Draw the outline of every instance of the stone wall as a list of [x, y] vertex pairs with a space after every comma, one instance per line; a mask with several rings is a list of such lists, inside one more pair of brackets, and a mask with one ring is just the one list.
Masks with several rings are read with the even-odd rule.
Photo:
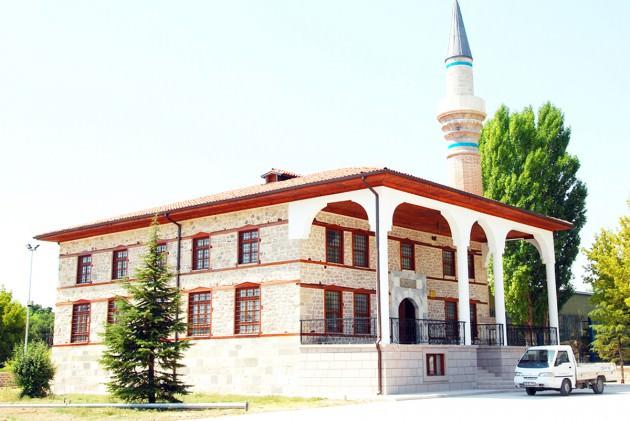
[[15, 384], [15, 380], [13, 374], [10, 372], [0, 372], [0, 387], [13, 387], [17, 384]]
[[514, 379], [514, 373], [516, 365], [527, 348], [526, 347], [512, 346], [502, 347], [480, 346], [477, 353], [477, 365], [481, 368], [483, 368], [503, 379], [510, 380]]

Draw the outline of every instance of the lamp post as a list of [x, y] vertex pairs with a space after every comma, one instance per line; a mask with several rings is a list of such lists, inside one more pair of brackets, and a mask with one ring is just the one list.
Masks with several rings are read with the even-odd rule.
[[32, 276], [33, 260], [34, 252], [38, 249], [39, 245], [32, 246], [30, 243], [26, 245], [31, 254], [30, 261], [29, 281], [28, 286], [27, 310], [26, 321], [25, 337], [24, 344], [24, 353], [28, 352], [27, 351], [28, 338], [29, 328], [30, 310], [31, 292], [31, 284]]

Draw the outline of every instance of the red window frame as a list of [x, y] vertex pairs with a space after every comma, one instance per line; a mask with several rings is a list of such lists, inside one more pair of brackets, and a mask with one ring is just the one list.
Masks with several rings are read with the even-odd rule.
[[210, 236], [204, 236], [202, 237], [197, 237], [192, 239], [193, 244], [192, 247], [192, 266], [193, 270], [204, 270], [209, 269], [210, 251]]
[[200, 292], [189, 293], [188, 314], [188, 336], [211, 336], [212, 314], [212, 291], [202, 291]]
[[161, 242], [157, 244], [157, 246], [156, 250], [159, 255], [160, 253], [161, 258], [158, 263], [160, 267], [166, 267], [167, 263], [167, 258], [168, 254], [167, 247], [167, 243], [165, 242]]
[[91, 303], [78, 303], [73, 305], [71, 324], [71, 334], [70, 343], [85, 343], [89, 342], [90, 330], [91, 308]]
[[325, 324], [325, 331], [333, 333], [343, 333], [343, 293], [339, 290], [326, 289], [324, 292], [324, 302]]
[[445, 354], [441, 353], [427, 353], [426, 356], [426, 370], [427, 376], [445, 376], [445, 366], [444, 362], [445, 358]]
[[257, 335], [261, 333], [261, 290], [260, 285], [247, 285], [235, 289], [235, 334], [240, 335]]
[[[415, 271], [415, 246], [413, 242], [409, 241], [400, 241], [400, 258], [401, 270], [408, 270]], [[405, 253], [405, 248], [407, 248], [408, 252], [409, 253]]]
[[[340, 229], [336, 229], [327, 227], [326, 230], [326, 237], [325, 241], [326, 251], [326, 262], [332, 263], [343, 264], [344, 260], [344, 231]], [[331, 237], [334, 234], [338, 235], [339, 240], [337, 245], [335, 239]]]
[[117, 301], [119, 300], [116, 298], [112, 298], [108, 300], [107, 315], [107, 323], [110, 324], [116, 323], [118, 310]]
[[[355, 292], [353, 296], [354, 317], [355, 321], [354, 326], [354, 330], [355, 334], [368, 335], [371, 333], [371, 318], [370, 297], [370, 293], [363, 293]], [[364, 302], [358, 302], [358, 299], [365, 300]]]
[[92, 272], [92, 257], [91, 253], [86, 255], [82, 255], [78, 257], [77, 269], [77, 273], [76, 284], [88, 284], [92, 282], [91, 276]]
[[239, 264], [259, 263], [260, 240], [259, 229], [254, 229], [252, 230], [240, 231], [238, 234], [238, 260]]
[[[353, 232], [352, 235], [353, 264], [353, 266], [360, 267], [369, 267], [369, 235], [366, 233]], [[360, 242], [356, 240], [361, 239]]]
[[456, 260], [455, 251], [451, 249], [443, 249], [442, 252], [443, 276], [456, 276]]
[[474, 253], [470, 252], [468, 254], [468, 278], [472, 280], [476, 279], [475, 278], [475, 272], [474, 257]]
[[120, 279], [124, 278], [128, 276], [128, 249], [122, 249], [118, 250], [114, 250], [112, 257], [112, 279]]

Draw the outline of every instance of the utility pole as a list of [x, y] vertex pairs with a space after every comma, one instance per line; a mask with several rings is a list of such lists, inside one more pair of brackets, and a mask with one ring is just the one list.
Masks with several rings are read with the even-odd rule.
[[34, 253], [40, 245], [33, 246], [29, 243], [26, 248], [31, 252], [30, 261], [30, 267], [29, 276], [28, 291], [27, 306], [26, 325], [25, 332], [24, 349], [24, 353], [28, 352], [27, 351], [28, 338], [29, 328], [30, 310], [31, 294], [31, 289], [32, 273]]

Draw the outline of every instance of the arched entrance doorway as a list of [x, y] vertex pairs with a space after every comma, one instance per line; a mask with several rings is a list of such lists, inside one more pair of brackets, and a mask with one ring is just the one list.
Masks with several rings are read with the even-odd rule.
[[408, 298], [401, 301], [398, 311], [399, 319], [399, 340], [401, 344], [413, 344], [417, 342], [416, 310], [413, 302]]

